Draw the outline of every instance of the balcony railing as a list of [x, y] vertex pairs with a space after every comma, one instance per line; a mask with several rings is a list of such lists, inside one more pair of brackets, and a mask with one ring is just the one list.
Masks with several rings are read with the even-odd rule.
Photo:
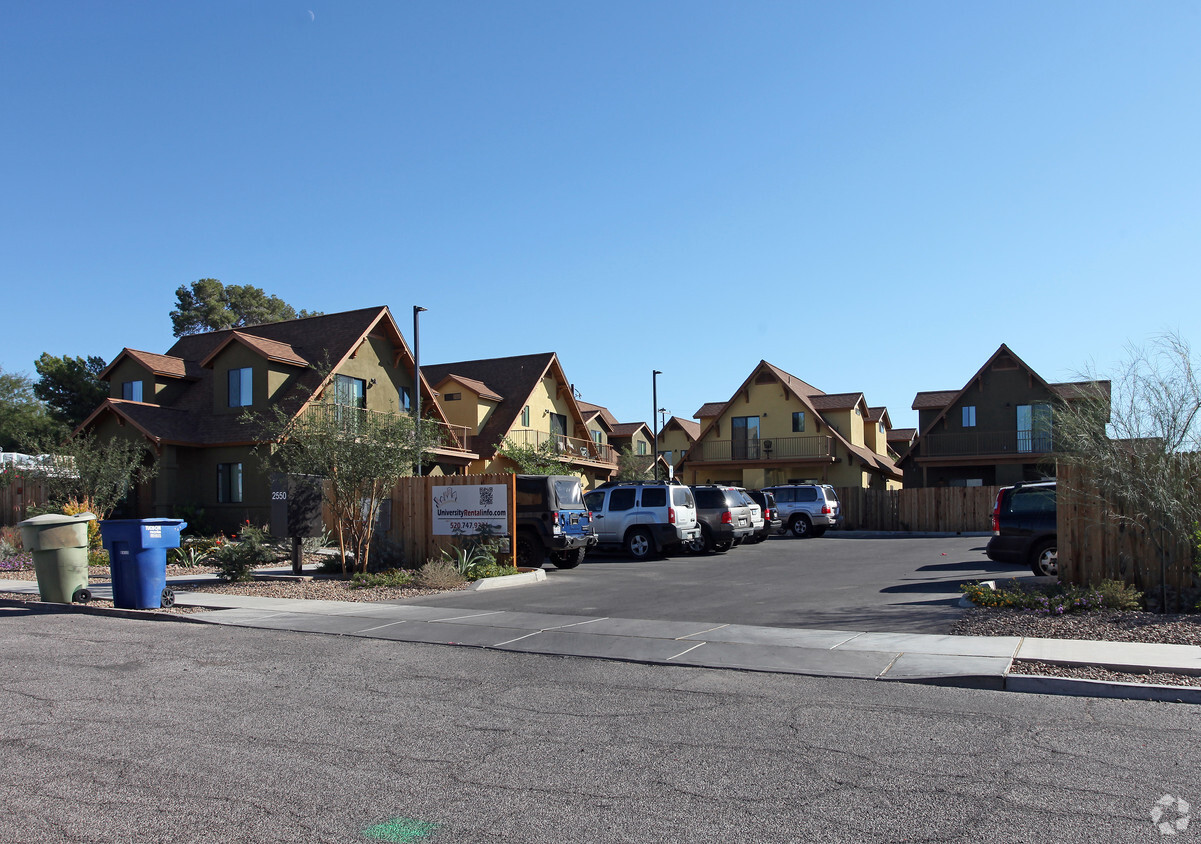
[[[314, 404], [305, 413], [316, 414], [322, 425], [327, 425], [334, 431], [343, 436], [367, 436], [377, 432], [391, 421], [395, 420], [396, 414], [381, 412], [341, 405]], [[428, 440], [428, 448], [432, 450], [468, 451], [468, 428], [431, 419], [423, 418], [421, 422], [423, 437]]]
[[553, 434], [541, 431], [526, 429], [519, 429], [510, 432], [507, 438], [513, 444], [538, 447], [549, 441], [554, 441], [558, 452], [564, 461], [583, 460], [602, 463], [613, 464], [617, 462], [616, 454], [611, 445], [598, 443], [590, 439], [582, 439]]
[[721, 461], [756, 460], [819, 460], [830, 458], [832, 438], [827, 436], [806, 436], [802, 437], [783, 437], [725, 441], [707, 441], [696, 444], [688, 453], [688, 460], [716, 462]]
[[1053, 435], [1049, 433], [1011, 430], [1007, 431], [982, 431], [930, 434], [923, 438], [922, 457], [946, 457], [996, 455], [1040, 455], [1054, 451]]

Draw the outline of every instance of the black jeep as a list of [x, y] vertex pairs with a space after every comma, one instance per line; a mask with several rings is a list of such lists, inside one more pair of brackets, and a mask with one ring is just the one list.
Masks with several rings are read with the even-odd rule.
[[574, 476], [517, 475], [516, 480], [516, 549], [517, 564], [522, 567], [540, 567], [548, 554], [556, 567], [563, 569], [577, 567], [585, 556], [586, 550], [597, 543], [590, 514], [584, 505], [580, 480]]

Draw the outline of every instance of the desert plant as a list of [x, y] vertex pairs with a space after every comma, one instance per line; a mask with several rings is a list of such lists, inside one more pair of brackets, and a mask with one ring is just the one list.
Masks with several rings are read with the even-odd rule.
[[278, 551], [270, 546], [265, 531], [249, 525], [242, 530], [239, 541], [222, 543], [213, 553], [213, 563], [218, 569], [217, 575], [220, 579], [230, 582], [243, 582], [252, 580], [254, 567], [271, 563], [279, 559]]
[[[97, 516], [94, 503], [86, 497], [78, 499], [72, 495], [62, 506], [63, 515], [75, 516], [84, 513], [90, 513]], [[87, 523], [88, 547], [90, 551], [96, 551], [102, 547], [102, 540], [98, 516]]]
[[178, 548], [168, 551], [168, 562], [174, 565], [190, 568], [203, 565], [209, 556], [209, 551], [195, 545], [185, 544]]
[[0, 526], [0, 558], [4, 558], [14, 556], [22, 551], [23, 545], [20, 529], [12, 526]]
[[414, 572], [401, 569], [391, 569], [381, 572], [357, 573], [352, 576], [351, 583], [351, 588], [399, 588], [412, 585], [416, 577]]
[[975, 605], [982, 607], [1008, 609], [1022, 609], [1045, 615], [1063, 615], [1098, 610], [1137, 610], [1143, 608], [1143, 593], [1120, 581], [1106, 580], [1094, 587], [1085, 587], [1059, 583], [1049, 586], [1024, 586], [1016, 581], [1000, 584], [993, 588], [979, 582], [961, 584], [960, 588]]
[[38, 445], [39, 450], [54, 456], [27, 469], [27, 474], [43, 483], [50, 501], [56, 503], [60, 512], [63, 505], [73, 499], [78, 503], [85, 502], [99, 520], [107, 519], [136, 487], [151, 480], [158, 472], [157, 457], [144, 441], [135, 441], [116, 436], [103, 438], [90, 433], [83, 433], [57, 444], [44, 442]]
[[414, 582], [418, 587], [433, 589], [452, 589], [466, 584], [466, 579], [458, 570], [454, 564], [446, 560], [430, 560], [417, 571]]

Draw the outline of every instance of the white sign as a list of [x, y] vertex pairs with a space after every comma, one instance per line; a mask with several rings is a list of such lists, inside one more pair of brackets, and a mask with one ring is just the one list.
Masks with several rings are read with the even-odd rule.
[[478, 534], [486, 524], [494, 534], [505, 535], [509, 533], [508, 516], [508, 492], [506, 484], [493, 485], [433, 486], [432, 511], [433, 534], [438, 536], [471, 535]]

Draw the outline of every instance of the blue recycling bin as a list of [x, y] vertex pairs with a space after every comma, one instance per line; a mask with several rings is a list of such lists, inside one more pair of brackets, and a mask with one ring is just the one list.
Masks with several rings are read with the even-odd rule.
[[166, 587], [166, 554], [168, 549], [180, 547], [180, 532], [188, 526], [184, 520], [170, 518], [101, 520], [100, 526], [103, 545], [109, 555], [114, 607], [126, 609], [153, 609], [173, 606], [175, 593]]

